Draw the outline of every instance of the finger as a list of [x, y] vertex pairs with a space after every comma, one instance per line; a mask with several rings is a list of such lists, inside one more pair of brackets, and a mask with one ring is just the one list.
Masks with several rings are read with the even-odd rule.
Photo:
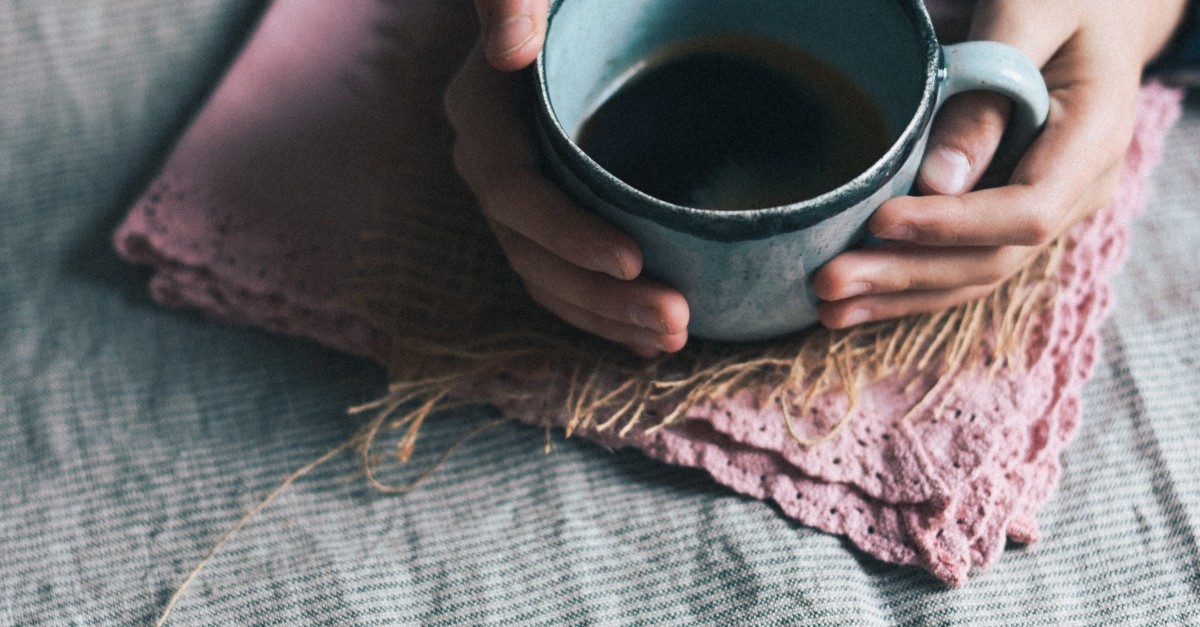
[[545, 180], [539, 171], [522, 168], [508, 172], [507, 176], [476, 184], [468, 183], [475, 192], [484, 213], [494, 223], [507, 228], [578, 268], [603, 273], [617, 279], [632, 280], [642, 272], [642, 257], [640, 249], [632, 238], [593, 214], [578, 207], [564, 194]]
[[[977, 5], [971, 28], [971, 38], [1005, 43], [1023, 52], [1042, 72], [1051, 96], [1050, 118], [1040, 140], [1029, 151], [1040, 159], [1040, 163], [1022, 162], [1012, 176], [1019, 182], [1032, 182], [1035, 171], [1044, 180], [1058, 178], [1061, 172], [1069, 179], [1089, 184], [1086, 174], [1098, 176], [1124, 155], [1131, 130], [1141, 71], [1141, 57], [1129, 53], [1129, 42], [1112, 39], [1111, 33], [1124, 31], [1122, 20], [1137, 22], [1122, 11], [1093, 11], [1082, 4], [1069, 2], [1048, 3], [1043, 0], [981, 0]], [[1094, 23], [1097, 15], [1114, 23], [1100, 28]], [[1045, 163], [1058, 164], [1054, 175], [1046, 174]]]
[[483, 46], [477, 44], [470, 52], [459, 71], [445, 91], [443, 105], [451, 126], [460, 138], [469, 138], [472, 142], [487, 141], [492, 154], [501, 153], [507, 163], [536, 165], [538, 159], [538, 151], [530, 129], [530, 123], [524, 112], [522, 83], [517, 76], [496, 71], [485, 59]]
[[920, 193], [956, 195], [964, 193], [974, 188], [987, 170], [1003, 135], [1012, 105], [1006, 97], [992, 92], [977, 91], [959, 94], [951, 98], [940, 111], [931, 131], [930, 141], [919, 171], [917, 186]]
[[1123, 157], [1132, 132], [1125, 117], [1132, 121], [1134, 100], [1125, 101], [1096, 87], [1076, 86], [1072, 93], [1060, 94], [1052, 104], [1050, 120], [1037, 141], [1019, 164], [1009, 185], [956, 196], [899, 197], [883, 204], [867, 223], [871, 232], [884, 239], [933, 246], [1039, 246], [1050, 242], [1080, 218], [1108, 202], [1116, 189]]
[[545, 178], [539, 169], [536, 151], [527, 122], [520, 114], [519, 86], [514, 77], [499, 73], [487, 66], [480, 49], [476, 48], [446, 92], [445, 106], [451, 122], [458, 135], [454, 150], [455, 165], [487, 216], [496, 223], [503, 224], [573, 264], [622, 279], [631, 279], [641, 274], [642, 254], [632, 238], [591, 213], [580, 208]]
[[1021, 50], [1037, 67], [1042, 68], [1074, 34], [1080, 22], [1077, 3], [1065, 2], [1049, 3], [1044, 0], [978, 0], [972, 17], [969, 39], [1001, 42]]
[[[953, 96], [942, 108], [932, 128], [930, 140], [917, 180], [917, 189], [924, 194], [963, 194], [974, 188], [987, 171], [1003, 135], [1012, 106], [1008, 98], [991, 91], [973, 91]], [[973, 15], [970, 33], [970, 39], [1002, 42], [1021, 50], [1040, 69], [1070, 36], [1072, 26], [1079, 21], [1064, 8], [1043, 6], [1027, 7], [1024, 2], [986, 0], [979, 3]], [[1030, 20], [1030, 14], [1039, 15], [1042, 19]], [[1052, 19], [1045, 19], [1048, 13]]]
[[990, 247], [936, 248], [905, 246], [887, 246], [874, 249], [851, 251], [838, 256], [827, 264], [814, 276], [813, 286], [818, 298], [828, 301], [842, 300], [865, 295], [880, 295], [912, 290], [923, 291], [942, 290], [970, 286], [994, 287], [1020, 270], [1039, 249], [1029, 247]]
[[842, 329], [870, 322], [897, 318], [913, 314], [939, 311], [979, 299], [989, 294], [992, 288], [980, 286], [969, 286], [956, 289], [924, 291], [907, 291], [889, 295], [860, 297], [839, 301], [822, 303], [819, 307], [819, 314], [822, 324], [833, 329]]
[[496, 69], [507, 71], [520, 69], [530, 64], [540, 51], [544, 39], [548, 12], [548, 0], [476, 0], [475, 4], [480, 21], [487, 59]]
[[569, 324], [610, 341], [626, 346], [643, 357], [650, 358], [661, 352], [676, 352], [682, 349], [688, 339], [686, 331], [675, 334], [663, 334], [635, 325], [623, 323], [604, 317], [563, 300], [551, 292], [535, 285], [527, 285], [526, 290], [537, 303]]
[[637, 326], [665, 335], [675, 335], [686, 331], [689, 313], [686, 301], [677, 291], [650, 280], [622, 281], [566, 263], [551, 252], [499, 224], [494, 230], [514, 269], [529, 286], [534, 286], [567, 303], [615, 322]]

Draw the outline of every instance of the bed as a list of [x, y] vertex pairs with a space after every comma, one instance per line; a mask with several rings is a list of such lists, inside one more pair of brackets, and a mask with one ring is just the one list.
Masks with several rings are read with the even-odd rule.
[[[703, 472], [664, 465], [637, 454], [556, 436], [548, 454], [540, 430], [509, 423], [463, 446], [419, 489], [404, 496], [380, 496], [364, 483], [351, 456], [337, 457], [297, 481], [225, 544], [179, 599], [170, 624], [1180, 624], [1200, 622], [1200, 553], [1195, 532], [1200, 509], [1200, 281], [1200, 102], [1193, 97], [1169, 136], [1145, 212], [1134, 225], [1131, 256], [1115, 282], [1116, 304], [1102, 330], [1102, 355], [1084, 392], [1083, 423], [1064, 456], [1060, 486], [1039, 517], [1043, 540], [1031, 547], [1011, 547], [997, 565], [952, 589], [918, 569], [888, 565], [859, 552], [845, 540], [790, 522], [773, 505], [725, 490]], [[227, 530], [289, 474], [343, 442], [362, 422], [345, 408], [373, 399], [386, 384], [385, 372], [372, 362], [308, 342], [157, 306], [146, 294], [147, 273], [116, 258], [110, 236], [250, 32], [265, 3], [228, 0], [7, 1], [0, 6], [0, 624], [144, 624], [159, 617], [183, 579]], [[470, 408], [428, 425], [414, 466], [422, 467], [493, 410]]]

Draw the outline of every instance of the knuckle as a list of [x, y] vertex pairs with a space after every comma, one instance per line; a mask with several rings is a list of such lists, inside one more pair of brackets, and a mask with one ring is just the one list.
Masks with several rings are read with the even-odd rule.
[[970, 215], [971, 209], [960, 196], [947, 196], [939, 198], [938, 204], [931, 206], [936, 210], [928, 211], [911, 212], [910, 224], [915, 231], [916, 241], [920, 243], [944, 246], [957, 246], [964, 237], [962, 217]]
[[1043, 246], [1048, 244], [1054, 239], [1057, 230], [1051, 218], [1043, 212], [1034, 212], [1023, 221], [1021, 243], [1030, 246]]
[[1010, 102], [1003, 96], [989, 92], [985, 92], [980, 95], [987, 99], [985, 105], [978, 108], [975, 115], [975, 122], [980, 129], [981, 133], [998, 141], [1005, 131], [1007, 124], [1011, 107]]
[[844, 287], [852, 281], [853, 277], [850, 271], [850, 265], [840, 258], [836, 258], [827, 264], [822, 272], [823, 283], [827, 286], [835, 289]]
[[980, 123], [981, 129], [981, 133], [992, 139], [993, 143], [998, 144], [1004, 133], [1006, 128], [1006, 118], [993, 115], [988, 115]]
[[814, 278], [813, 287], [819, 297], [823, 299], [832, 299], [842, 292], [852, 283], [854, 278], [850, 271], [850, 264], [846, 263], [842, 257], [835, 257], [822, 268]]
[[993, 150], [1003, 134], [1007, 124], [1011, 107], [1007, 98], [994, 93], [978, 91], [956, 95], [948, 105], [944, 120], [938, 129], [937, 144], [954, 149], [966, 156], [974, 168], [987, 158], [988, 153]]
[[911, 196], [900, 196], [886, 201], [876, 210], [871, 219], [872, 224], [879, 230], [884, 230], [889, 227], [908, 222], [908, 215], [921, 213], [917, 209], [918, 200]]

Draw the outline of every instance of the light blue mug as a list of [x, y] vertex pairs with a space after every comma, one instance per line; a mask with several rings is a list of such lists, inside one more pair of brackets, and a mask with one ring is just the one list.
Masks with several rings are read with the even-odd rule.
[[[548, 173], [577, 201], [632, 236], [642, 249], [646, 274], [678, 289], [691, 306], [690, 335], [726, 341], [760, 340], [803, 329], [819, 321], [810, 283], [811, 274], [839, 253], [867, 243], [866, 221], [885, 200], [911, 192], [926, 145], [931, 123], [938, 108], [953, 94], [976, 89], [996, 91], [1014, 100], [1014, 114], [996, 161], [1012, 164], [1033, 141], [1047, 117], [1050, 101], [1040, 72], [1020, 51], [996, 42], [971, 42], [943, 47], [937, 41], [929, 16], [920, 0], [558, 0], [552, 3], [545, 44], [534, 68], [538, 132]], [[673, 204], [639, 191], [605, 170], [578, 146], [579, 135], [589, 117], [644, 60], [696, 40], [731, 35], [763, 38], [795, 48], [836, 67], [870, 95], [883, 112], [892, 141], [884, 156], [844, 185], [813, 198], [781, 206], [737, 211], [710, 210]]]

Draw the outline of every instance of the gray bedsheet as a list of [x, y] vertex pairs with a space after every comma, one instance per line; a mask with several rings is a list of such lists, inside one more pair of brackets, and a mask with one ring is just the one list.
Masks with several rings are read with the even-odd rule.
[[[771, 505], [734, 495], [698, 473], [558, 437], [546, 456], [540, 431], [507, 424], [466, 445], [419, 491], [400, 498], [375, 495], [358, 476], [355, 460], [343, 455], [301, 480], [220, 552], [178, 605], [173, 624], [947, 624], [1184, 623], [1200, 621], [1200, 567], [1196, 535], [1200, 503], [1200, 109], [1194, 102], [1170, 139], [1146, 214], [1135, 226], [1132, 259], [1117, 281], [1117, 307], [1103, 330], [1103, 356], [1088, 387], [1083, 427], [1065, 456], [1061, 487], [1040, 517], [1045, 540], [1032, 548], [1012, 547], [996, 567], [951, 590], [920, 571], [875, 562], [838, 539], [788, 522]], [[110, 232], [247, 33], [262, 2], [224, 0], [0, 0], [0, 624], [142, 624], [153, 620], [183, 576], [234, 521], [290, 472], [346, 439], [361, 422], [342, 410], [379, 392], [385, 377], [374, 365], [305, 342], [227, 326], [152, 304], [144, 294], [145, 273], [119, 262], [109, 248]], [[424, 464], [487, 411], [466, 411], [428, 426], [417, 464]]]

